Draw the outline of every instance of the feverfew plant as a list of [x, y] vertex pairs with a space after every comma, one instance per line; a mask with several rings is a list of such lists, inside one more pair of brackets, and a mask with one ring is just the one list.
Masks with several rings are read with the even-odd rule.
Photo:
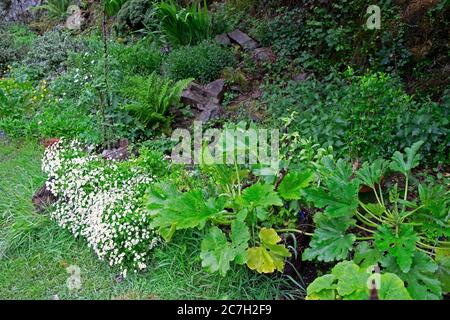
[[145, 269], [149, 252], [159, 243], [159, 239], [149, 225], [150, 216], [147, 210], [143, 210], [142, 201], [146, 189], [153, 183], [155, 178], [146, 169], [139, 165], [139, 159], [132, 159], [125, 162], [119, 162], [111, 160], [106, 161], [100, 156], [86, 149], [77, 141], [68, 142], [61, 140], [46, 149], [42, 163], [42, 168], [50, 178], [47, 184], [47, 188], [58, 199], [50, 216], [62, 227], [68, 230], [76, 237], [84, 237], [100, 259], [108, 262], [110, 266], [118, 266], [125, 277], [128, 270], [136, 271]]

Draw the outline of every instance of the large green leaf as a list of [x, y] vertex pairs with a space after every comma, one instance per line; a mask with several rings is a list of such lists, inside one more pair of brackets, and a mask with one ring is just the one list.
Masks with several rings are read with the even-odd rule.
[[261, 245], [260, 246], [247, 249], [247, 265], [250, 269], [255, 270], [260, 273], [271, 273], [277, 270], [281, 272], [283, 271], [285, 258], [291, 256], [291, 254], [287, 248], [281, 244], [277, 244], [282, 240], [280, 238], [274, 229], [262, 228], [259, 233], [259, 237], [261, 241]]
[[303, 260], [312, 260], [316, 258], [320, 261], [330, 262], [330, 261], [346, 259], [349, 251], [351, 250], [352, 246], [356, 239], [355, 234], [344, 234], [350, 226], [354, 224], [354, 220], [345, 218], [331, 219], [324, 217], [323, 213], [317, 214], [315, 219], [317, 227], [310, 242], [310, 247], [305, 250], [302, 256]]
[[416, 242], [418, 238], [411, 225], [401, 224], [397, 235], [388, 225], [382, 225], [374, 235], [375, 245], [380, 252], [386, 252], [395, 258], [400, 268], [404, 272], [409, 272], [412, 262], [414, 253], [416, 249]]
[[248, 247], [248, 242], [250, 239], [250, 235], [249, 230], [247, 226], [244, 222], [238, 220], [234, 220], [231, 225], [231, 234], [230, 236], [235, 255], [235, 262], [242, 265], [247, 262], [247, 255], [246, 250]]
[[218, 271], [224, 276], [230, 268], [230, 262], [234, 260], [235, 256], [235, 252], [230, 244], [227, 240], [225, 235], [219, 228], [214, 226], [209, 231], [209, 232], [201, 242], [201, 251], [200, 256], [202, 260], [202, 266], [206, 268], [210, 272], [214, 272]]
[[249, 187], [244, 190], [242, 194], [242, 198], [244, 205], [251, 207], [255, 207], [262, 206], [260, 207], [278, 206], [282, 206], [283, 204], [282, 200], [278, 195], [273, 189], [273, 185], [267, 184], [256, 183]]
[[405, 287], [404, 282], [396, 275], [391, 273], [381, 274], [380, 281], [380, 287], [378, 291], [378, 296], [380, 300], [411, 300], [411, 297], [408, 291]]
[[345, 261], [337, 264], [332, 270], [332, 274], [334, 274], [338, 280], [336, 287], [337, 293], [342, 297], [346, 299], [359, 300], [368, 298], [368, 292], [367, 281], [369, 274], [365, 272], [360, 270], [359, 266], [358, 266], [351, 261]]
[[212, 227], [202, 241], [201, 246], [201, 252], [200, 256], [202, 260], [202, 266], [206, 268], [209, 272], [214, 272], [219, 271], [224, 276], [230, 268], [230, 262], [234, 261], [239, 264], [244, 264], [247, 260], [247, 254], [246, 250], [248, 246], [248, 242], [250, 238], [250, 234], [247, 226], [242, 221], [234, 220], [231, 225], [231, 243], [227, 241], [226, 235], [216, 226]]
[[[216, 215], [222, 211], [225, 203], [224, 198], [220, 197], [216, 199], [205, 200], [201, 190], [192, 190], [186, 193], [180, 193], [174, 190], [173, 186], [167, 186], [156, 184], [147, 191], [147, 207], [153, 218], [151, 226], [158, 229], [163, 237], [167, 240], [170, 240], [170, 237], [176, 229], [196, 228], [194, 227], [202, 228], [208, 219]], [[171, 229], [171, 232], [166, 231]]]
[[382, 159], [377, 159], [370, 164], [365, 162], [362, 166], [356, 173], [357, 177], [360, 179], [363, 184], [373, 188], [378, 184], [380, 184], [383, 175], [385, 170], [386, 162]]
[[283, 179], [278, 188], [278, 192], [281, 197], [287, 200], [295, 200], [300, 199], [300, 191], [305, 188], [309, 186], [309, 184], [313, 181], [314, 177], [314, 172], [307, 170], [299, 172], [291, 172], [286, 175]]
[[317, 278], [307, 287], [307, 299], [330, 300], [338, 299], [351, 300], [367, 300], [369, 296], [372, 280], [376, 279], [378, 297], [382, 300], [407, 300], [412, 299], [406, 289], [402, 280], [394, 274], [389, 273], [381, 274], [374, 274], [365, 268], [361, 268], [351, 261], [344, 261], [335, 265], [330, 274], [325, 275]]
[[360, 242], [356, 248], [355, 249], [355, 253], [353, 259], [353, 261], [361, 267], [364, 268], [368, 268], [368, 267], [376, 265], [381, 260], [382, 256], [382, 254], [376, 249], [371, 247], [367, 241], [363, 241], [365, 242]]
[[322, 188], [305, 190], [308, 200], [314, 202], [315, 205], [320, 208], [325, 208], [325, 213], [330, 217], [352, 217], [358, 207], [358, 199], [359, 183], [355, 181], [344, 183], [336, 179], [330, 179], [327, 184], [328, 191], [326, 191]]
[[395, 152], [393, 156], [390, 164], [390, 168], [395, 171], [399, 172], [405, 175], [408, 175], [410, 171], [414, 168], [419, 165], [420, 161], [420, 154], [418, 154], [418, 151], [422, 145], [424, 141], [418, 141], [411, 146], [405, 149], [405, 154], [403, 154], [398, 151]]
[[383, 259], [382, 264], [386, 269], [386, 270], [399, 276], [407, 285], [407, 289], [412, 298], [416, 300], [436, 300], [441, 298], [442, 293], [441, 282], [436, 277], [436, 272], [438, 267], [434, 261], [429, 256], [422, 252], [416, 251], [414, 254], [412, 265], [408, 272], [403, 272], [398, 265], [394, 257], [388, 256]]
[[447, 293], [450, 292], [450, 248], [438, 248], [440, 249], [436, 249], [436, 262], [438, 265], [437, 275], [438, 279], [441, 281], [443, 291]]
[[335, 282], [337, 279], [335, 275], [331, 274], [329, 274], [316, 278], [307, 288], [307, 295], [306, 299], [311, 300], [334, 300], [336, 297], [336, 286]]

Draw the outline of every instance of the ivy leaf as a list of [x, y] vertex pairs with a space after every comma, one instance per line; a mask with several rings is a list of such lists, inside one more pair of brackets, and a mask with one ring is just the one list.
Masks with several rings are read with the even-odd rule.
[[247, 265], [251, 270], [255, 270], [260, 273], [271, 273], [277, 270], [281, 272], [283, 271], [285, 258], [291, 256], [291, 254], [287, 248], [283, 245], [278, 243], [281, 239], [274, 229], [262, 228], [259, 233], [259, 237], [261, 241], [261, 246], [247, 249]]
[[230, 268], [230, 263], [235, 257], [236, 252], [233, 249], [230, 244], [227, 240], [225, 235], [218, 227], [214, 226], [209, 231], [209, 232], [201, 242], [201, 251], [200, 256], [202, 260], [202, 266], [206, 268], [210, 272], [214, 272], [219, 271], [222, 276], [225, 276], [227, 272]]
[[283, 202], [278, 195], [273, 189], [273, 185], [257, 183], [245, 189], [242, 194], [243, 203], [247, 206], [257, 207], [259, 206], [263, 207], [276, 206], [282, 206]]
[[346, 219], [342, 218], [338, 219], [331, 219], [324, 217], [324, 213], [321, 213], [316, 215], [315, 219], [317, 227], [310, 242], [310, 248], [308, 248], [304, 251], [302, 256], [303, 260], [312, 260], [316, 258], [320, 261], [328, 262], [336, 260], [341, 260], [347, 258], [348, 253], [351, 249], [357, 237], [353, 234], [345, 234], [346, 230], [355, 223], [353, 219]]
[[296, 200], [300, 199], [300, 191], [305, 188], [309, 186], [309, 184], [313, 181], [314, 177], [314, 172], [307, 170], [300, 172], [291, 172], [286, 175], [283, 179], [278, 188], [278, 192], [281, 197], [287, 200]]
[[[418, 151], [422, 145], [424, 141], [419, 141], [415, 143], [410, 147], [405, 148], [405, 154], [403, 154], [398, 151], [395, 152], [393, 156], [390, 164], [390, 168], [394, 171], [399, 172], [407, 176], [412, 169], [419, 165], [420, 161], [420, 154], [418, 154]], [[406, 154], [406, 159], [404, 158]]]
[[386, 225], [382, 225], [379, 229], [377, 233], [374, 234], [375, 244], [376, 248], [382, 252], [386, 251], [395, 258], [400, 268], [404, 272], [409, 272], [412, 262], [414, 253], [416, 249], [415, 245], [418, 238], [411, 225], [402, 224], [399, 229], [398, 235], [395, 235], [394, 231]]
[[247, 226], [243, 221], [234, 220], [231, 225], [231, 234], [230, 236], [235, 255], [235, 262], [241, 265], [245, 264], [247, 261], [246, 249], [248, 248], [248, 242], [250, 239], [250, 234]]
[[345, 183], [340, 182], [332, 178], [327, 184], [328, 192], [324, 191], [321, 187], [320, 189], [305, 190], [308, 200], [313, 202], [317, 207], [322, 208], [326, 207], [325, 212], [328, 216], [336, 218], [341, 217], [351, 217], [356, 211], [358, 207], [358, 199], [359, 183], [356, 181]]
[[375, 185], [380, 184], [383, 175], [385, 170], [386, 164], [385, 160], [381, 159], [377, 159], [370, 164], [367, 162], [363, 163], [362, 167], [356, 172], [356, 176], [360, 179], [363, 184], [372, 188], [375, 188]]
[[407, 285], [407, 289], [412, 298], [416, 300], [436, 300], [441, 298], [442, 292], [441, 283], [436, 277], [435, 272], [437, 271], [438, 267], [434, 261], [429, 256], [422, 252], [418, 251], [414, 253], [412, 265], [408, 272], [402, 272], [393, 256], [388, 256], [382, 261], [382, 265], [390, 272], [398, 275]]

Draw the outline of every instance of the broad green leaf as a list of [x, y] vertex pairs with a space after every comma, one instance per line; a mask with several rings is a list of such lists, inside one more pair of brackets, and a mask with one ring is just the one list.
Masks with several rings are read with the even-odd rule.
[[381, 216], [386, 210], [386, 209], [382, 204], [376, 203], [368, 203], [363, 206], [373, 214], [377, 216]]
[[410, 147], [407, 147], [404, 154], [397, 151], [393, 154], [392, 160], [390, 164], [390, 168], [395, 171], [399, 172], [405, 175], [405, 176], [409, 174], [411, 170], [419, 165], [420, 161], [420, 154], [418, 154], [418, 151], [422, 145], [424, 141], [419, 141], [415, 143]]
[[364, 242], [360, 242], [358, 246], [355, 248], [355, 253], [353, 259], [354, 262], [362, 268], [368, 268], [368, 267], [376, 265], [381, 259], [382, 258], [382, 254], [376, 249], [369, 246], [369, 242], [365, 241]]
[[386, 162], [382, 159], [377, 159], [370, 164], [365, 162], [360, 169], [356, 172], [356, 176], [360, 179], [363, 184], [372, 188], [375, 188], [375, 185], [380, 184], [383, 175], [385, 170]]
[[450, 237], [449, 205], [450, 201], [448, 194], [448, 192], [444, 186], [438, 185], [433, 186], [419, 185], [418, 189], [421, 208], [413, 215], [414, 222], [421, 223], [421, 230], [430, 240], [434, 241], [434, 239], [441, 237]]
[[336, 163], [331, 156], [326, 156], [322, 158], [321, 163], [320, 172], [324, 179], [327, 180], [331, 178], [341, 182], [348, 182], [353, 174], [352, 166], [346, 161], [340, 158]]
[[442, 285], [443, 292], [447, 292], [446, 293], [450, 292], [450, 248], [440, 248], [436, 249], [436, 263], [438, 264], [437, 277], [440, 281]]
[[360, 270], [359, 266], [358, 266], [351, 261], [344, 261], [339, 263], [333, 268], [331, 273], [335, 275], [338, 280], [337, 284], [336, 289], [338, 293], [341, 297], [350, 296], [351, 294], [351, 299], [363, 299], [368, 297], [368, 292], [367, 281], [369, 274], [365, 272]]
[[242, 198], [245, 205], [252, 207], [256, 207], [260, 206], [262, 207], [277, 206], [282, 206], [283, 202], [278, 195], [273, 189], [273, 185], [257, 183], [245, 189], [242, 194]]
[[325, 213], [330, 217], [352, 217], [358, 207], [358, 197], [359, 185], [357, 181], [347, 182], [349, 183], [343, 183], [333, 179], [327, 183], [328, 192], [321, 188], [319, 189], [309, 189], [305, 190], [308, 200], [314, 202], [315, 205], [320, 208], [325, 208]]
[[186, 193], [179, 193], [174, 191], [174, 188], [166, 185], [155, 185], [147, 191], [147, 207], [153, 218], [151, 226], [160, 230], [161, 234], [166, 240], [170, 240], [170, 237], [176, 229], [196, 228], [203, 228], [207, 220], [222, 211], [225, 203], [223, 197], [206, 201], [203, 196], [201, 190], [192, 190]]
[[380, 300], [411, 300], [411, 297], [408, 291], [405, 287], [404, 282], [396, 275], [391, 273], [381, 274], [380, 281], [380, 287], [377, 293]]
[[337, 279], [335, 275], [331, 274], [327, 274], [317, 278], [307, 287], [307, 295], [306, 300], [334, 300], [336, 296], [336, 283], [335, 283]]
[[299, 172], [291, 172], [286, 175], [283, 179], [278, 188], [278, 192], [281, 197], [287, 200], [295, 200], [300, 199], [300, 190], [307, 188], [314, 179], [314, 172], [307, 170]]
[[262, 228], [259, 233], [259, 237], [264, 244], [275, 244], [281, 241], [281, 239], [278, 235], [274, 229], [270, 228]]
[[429, 256], [422, 252], [416, 251], [414, 254], [412, 265], [408, 272], [402, 272], [393, 256], [387, 256], [382, 262], [383, 267], [385, 267], [388, 272], [398, 275], [405, 283], [408, 291], [412, 298], [416, 300], [436, 300], [441, 299], [442, 292], [441, 283], [436, 277], [436, 272], [438, 267], [434, 261]]
[[304, 251], [302, 256], [303, 260], [311, 260], [315, 259], [327, 262], [346, 259], [349, 251], [351, 250], [352, 246], [356, 239], [355, 234], [344, 234], [350, 226], [354, 224], [354, 220], [342, 218], [336, 219], [328, 219], [323, 217], [323, 213], [316, 215], [316, 220], [317, 227], [310, 242], [310, 248], [308, 248]]
[[230, 263], [235, 257], [235, 252], [226, 238], [225, 234], [217, 227], [212, 227], [209, 232], [201, 242], [201, 251], [200, 256], [202, 260], [202, 266], [206, 268], [210, 272], [214, 272], [219, 271], [223, 277], [230, 268]]
[[351, 261], [344, 261], [335, 265], [330, 274], [325, 275], [315, 279], [307, 288], [307, 300], [333, 300], [337, 298], [347, 300], [367, 300], [369, 297], [371, 279], [380, 279], [374, 282], [379, 286], [377, 291], [379, 299], [384, 300], [407, 300], [412, 299], [406, 289], [402, 280], [394, 274], [389, 273], [373, 275], [364, 268], [361, 268]]
[[416, 242], [418, 239], [417, 235], [414, 231], [412, 226], [404, 224], [399, 227], [398, 236], [392, 229], [386, 225], [382, 225], [374, 236], [376, 248], [382, 252], [387, 252], [395, 258], [400, 268], [404, 272], [409, 272], [412, 262], [414, 253], [416, 250]]
[[248, 242], [250, 239], [250, 234], [247, 226], [243, 221], [234, 220], [231, 225], [231, 234], [230, 236], [232, 243], [233, 248], [235, 252], [235, 262], [241, 265], [247, 263], [247, 257], [246, 250], [248, 247]]
[[281, 239], [274, 229], [262, 228], [259, 233], [259, 237], [261, 241], [261, 246], [247, 249], [247, 265], [250, 269], [255, 270], [260, 273], [271, 273], [277, 270], [281, 272], [283, 271], [285, 258], [291, 256], [291, 254], [285, 246], [281, 244], [276, 244], [281, 241]]

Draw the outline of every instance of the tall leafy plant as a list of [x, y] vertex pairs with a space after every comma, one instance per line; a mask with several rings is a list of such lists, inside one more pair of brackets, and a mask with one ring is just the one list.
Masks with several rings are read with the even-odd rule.
[[169, 1], [163, 1], [156, 5], [157, 14], [160, 20], [161, 29], [163, 33], [172, 44], [177, 45], [186, 45], [195, 44], [207, 38], [211, 35], [211, 22], [207, 7], [205, 0], [203, 2], [203, 7], [196, 1], [189, 6], [185, 8], [179, 6], [171, 0]]
[[178, 102], [182, 92], [193, 79], [186, 79], [175, 82], [160, 77], [154, 72], [146, 78], [141, 76], [133, 76], [128, 79], [128, 85], [124, 88], [123, 92], [130, 102], [124, 107], [136, 115], [139, 120], [146, 126], [153, 124], [155, 127], [167, 122], [166, 114], [170, 106]]
[[[407, 284], [407, 290], [413, 299], [439, 299], [442, 294], [442, 283], [436, 276], [439, 266], [433, 258], [437, 251], [450, 252], [448, 239], [450, 235], [449, 220], [449, 191], [440, 186], [419, 184], [415, 191], [409, 184], [412, 170], [420, 164], [419, 149], [424, 142], [420, 141], [405, 149], [405, 153], [395, 152], [390, 162], [380, 159], [362, 165], [353, 178], [352, 166], [341, 159], [336, 162], [330, 157], [324, 158], [320, 166], [321, 186], [305, 191], [307, 197], [315, 206], [325, 210], [315, 215], [316, 229], [312, 237], [309, 248], [304, 251], [303, 260], [316, 260], [328, 262], [348, 259], [350, 251], [355, 250], [353, 261], [364, 268], [379, 264], [388, 272], [396, 274]], [[402, 191], [398, 184], [394, 184], [386, 193], [382, 187], [383, 178], [388, 169], [404, 176], [405, 182]], [[363, 201], [359, 194], [361, 184], [372, 189], [374, 201]]]
[[108, 18], [117, 14], [120, 9], [125, 3], [128, 0], [102, 0], [102, 35], [103, 45], [104, 65], [103, 63], [104, 79], [103, 90], [100, 90], [100, 108], [99, 112], [100, 116], [100, 121], [102, 128], [103, 144], [109, 146], [112, 138], [110, 138], [108, 132], [108, 128], [113, 128], [109, 120], [106, 120], [111, 117], [107, 117], [107, 112], [112, 112], [111, 92], [110, 87], [108, 70], [109, 70], [108, 36], [108, 23], [107, 25]]
[[43, 4], [34, 8], [34, 10], [46, 10], [49, 16], [50, 17], [54, 19], [60, 19], [64, 18], [67, 14], [68, 6], [74, 2], [71, 0], [48, 0]]

